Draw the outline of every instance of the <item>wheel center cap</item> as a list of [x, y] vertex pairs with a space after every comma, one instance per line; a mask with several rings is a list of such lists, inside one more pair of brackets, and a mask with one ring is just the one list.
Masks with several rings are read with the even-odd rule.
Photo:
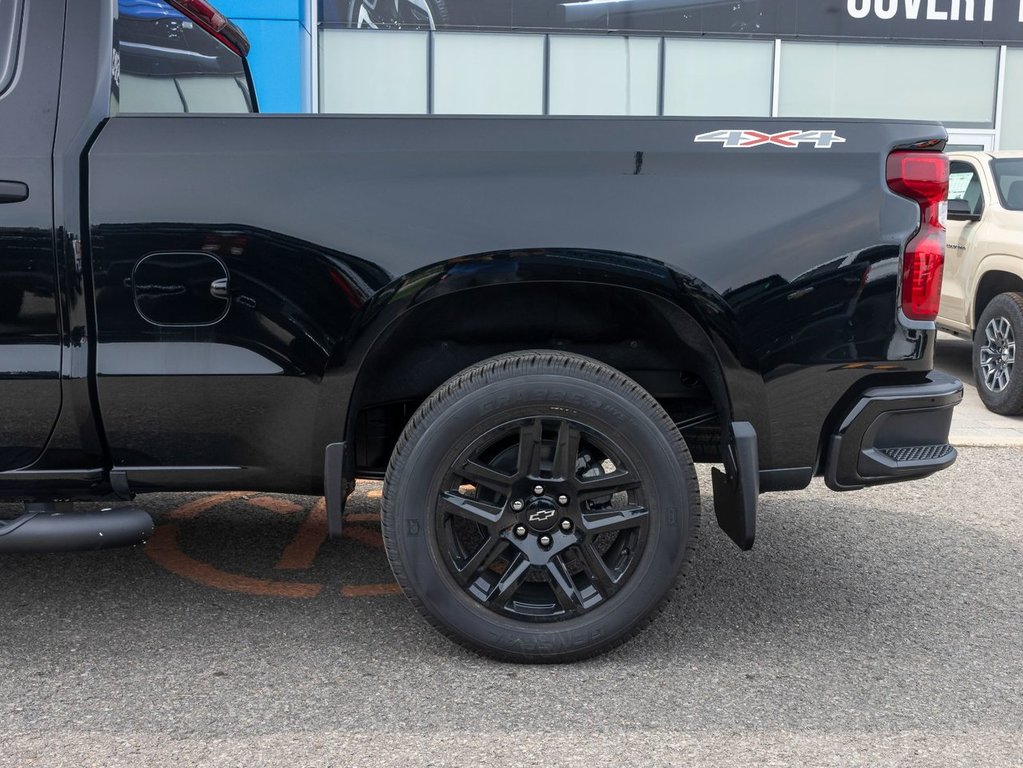
[[551, 500], [545, 499], [539, 499], [528, 506], [523, 514], [526, 525], [535, 532], [545, 532], [554, 528], [557, 522], [558, 512], [556, 506]]

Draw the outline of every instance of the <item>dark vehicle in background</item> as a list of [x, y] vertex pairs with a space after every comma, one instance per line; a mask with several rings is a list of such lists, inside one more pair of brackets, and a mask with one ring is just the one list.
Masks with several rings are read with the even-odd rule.
[[[752, 33], [759, 32], [764, 12], [761, 0], [581, 0], [566, 2], [562, 0], [518, 0], [512, 4], [504, 0], [327, 0], [323, 2], [322, 21], [352, 28], [427, 29], [461, 28], [484, 29], [528, 28], [535, 29], [608, 29], [641, 31], [660, 30], [701, 32], [707, 30]], [[775, 3], [769, 3], [768, 13], [775, 10]]]
[[[325, 495], [330, 533], [341, 534], [345, 498], [356, 478], [384, 479], [382, 533], [394, 574], [411, 601], [442, 633], [482, 653], [514, 661], [565, 661], [598, 653], [625, 641], [652, 619], [694, 557], [701, 511], [694, 461], [712, 462], [716, 522], [743, 549], [753, 546], [759, 493], [803, 488], [820, 475], [835, 491], [924, 477], [955, 461], [947, 430], [962, 384], [931, 371], [944, 245], [942, 210], [949, 186], [944, 130], [936, 123], [696, 119], [258, 116], [241, 33], [203, 0], [122, 3], [92, 0], [0, 0], [0, 13], [16, 34], [0, 37], [0, 286], [21, 286], [0, 320], [0, 498], [25, 501], [25, 514], [0, 524], [0, 553], [76, 550], [139, 543], [153, 528], [147, 512], [123, 502], [156, 491], [253, 490]], [[72, 501], [122, 501], [98, 512], [74, 511]]]
[[207, 112], [256, 112], [255, 94], [243, 58], [234, 55], [197, 23], [161, 0], [119, 0], [114, 30], [116, 57], [114, 63], [113, 108], [120, 111], [154, 113]]

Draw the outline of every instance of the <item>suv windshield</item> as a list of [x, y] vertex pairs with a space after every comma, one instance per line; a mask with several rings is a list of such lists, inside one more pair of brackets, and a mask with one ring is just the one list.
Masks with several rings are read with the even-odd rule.
[[1003, 206], [1010, 210], [1023, 211], [1023, 157], [992, 160], [991, 165], [996, 184]]
[[184, 112], [233, 113], [254, 111], [243, 59], [197, 25], [162, 0], [119, 0], [115, 32], [119, 62], [112, 95], [114, 112], [151, 113]]

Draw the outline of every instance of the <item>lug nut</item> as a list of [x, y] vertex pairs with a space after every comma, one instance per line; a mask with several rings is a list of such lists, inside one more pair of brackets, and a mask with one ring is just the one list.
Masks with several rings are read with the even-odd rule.
[[545, 547], [545, 548], [551, 546], [552, 540], [549, 535], [543, 535], [538, 539], [540, 546]]
[[561, 521], [560, 525], [560, 529], [566, 532], [570, 532], [573, 526], [572, 521], [566, 518]]
[[516, 500], [512, 502], [511, 507], [515, 512], [521, 511], [524, 507], [524, 502], [520, 500]]
[[543, 495], [544, 491], [544, 489], [542, 485], [536, 485], [533, 489], [534, 494], [538, 496]]
[[523, 525], [520, 524], [514, 527], [513, 532], [516, 537], [521, 539], [526, 537], [527, 533], [527, 528]]
[[569, 498], [566, 494], [562, 494], [557, 497], [557, 501], [560, 506], [566, 506], [569, 502]]

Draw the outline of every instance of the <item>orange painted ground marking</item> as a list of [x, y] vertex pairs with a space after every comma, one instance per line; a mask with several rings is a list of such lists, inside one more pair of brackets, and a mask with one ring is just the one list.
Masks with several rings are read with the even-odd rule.
[[177, 543], [177, 527], [172, 525], [162, 525], [157, 527], [145, 547], [146, 553], [156, 562], [169, 571], [183, 578], [214, 588], [251, 595], [296, 598], [314, 598], [323, 591], [323, 585], [297, 582], [279, 582], [224, 572], [194, 559], [182, 552]]
[[270, 496], [261, 495], [253, 498], [247, 499], [247, 503], [278, 514], [285, 515], [292, 514], [301, 510], [303, 507], [296, 503], [283, 499]]
[[367, 492], [366, 497], [372, 499], [377, 499], [382, 498], [382, 489], [375, 489]]
[[[265, 579], [226, 572], [190, 557], [181, 550], [178, 541], [178, 525], [165, 524], [157, 527], [145, 548], [146, 554], [155, 562], [174, 574], [207, 587], [250, 595], [308, 599], [320, 595], [324, 588], [323, 584]], [[316, 502], [300, 525], [295, 536], [285, 549], [275, 566], [276, 570], [301, 570], [311, 568], [320, 549], [327, 539], [327, 526], [325, 500], [321, 498]], [[223, 492], [192, 500], [169, 512], [168, 520], [188, 522], [210, 509], [224, 503], [237, 499], [277, 514], [289, 515], [301, 510], [302, 506], [290, 501], [256, 492]], [[341, 586], [341, 596], [354, 598], [400, 595], [402, 590], [395, 582]], [[375, 529], [345, 525], [343, 537], [372, 548], [383, 549], [381, 533]], [[346, 522], [379, 523], [381, 517], [375, 513], [362, 513], [346, 516]]]
[[327, 519], [325, 499], [320, 498], [314, 505], [300, 526], [296, 534], [284, 551], [276, 564], [274, 569], [291, 570], [302, 570], [311, 568], [316, 556], [327, 537]]
[[358, 522], [379, 523], [381, 519], [379, 514], [373, 513], [357, 513], [357, 514], [344, 515], [344, 522]]
[[225, 492], [211, 495], [190, 501], [170, 511], [169, 518], [173, 520], [191, 520], [209, 508], [216, 506], [226, 501], [245, 497], [251, 494], [247, 492]]
[[343, 586], [341, 589], [341, 595], [348, 597], [361, 597], [390, 596], [403, 594], [400, 587], [397, 583], [389, 583], [387, 584], [372, 584]]
[[378, 549], [383, 549], [383, 543], [380, 532], [373, 530], [351, 526], [346, 526], [343, 530], [343, 538], [348, 538], [356, 541], [366, 546]]

